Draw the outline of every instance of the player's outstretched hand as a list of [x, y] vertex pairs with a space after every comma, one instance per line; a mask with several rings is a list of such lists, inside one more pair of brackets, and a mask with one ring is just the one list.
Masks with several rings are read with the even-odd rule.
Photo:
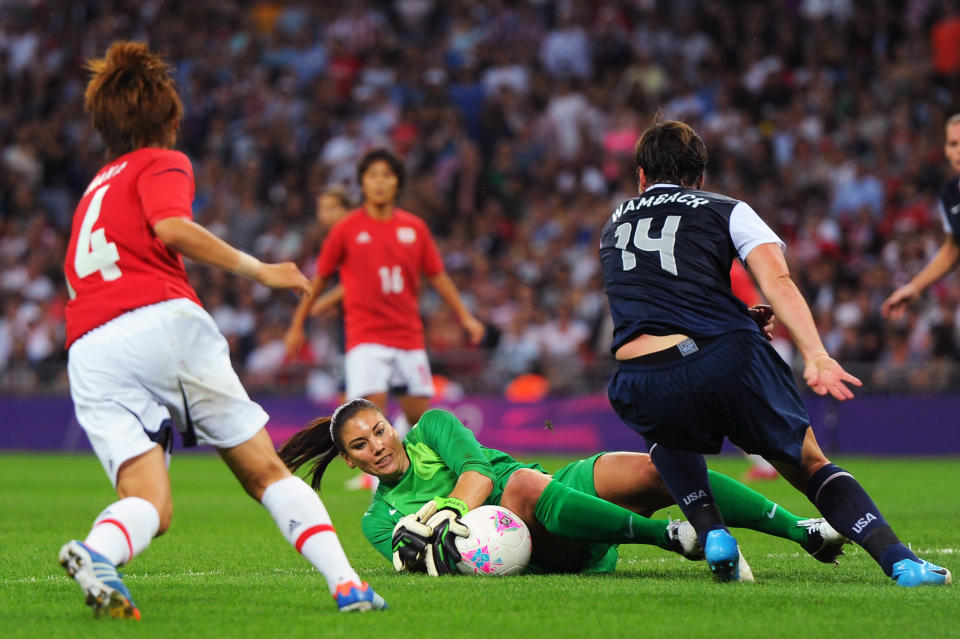
[[485, 325], [473, 316], [471, 315], [463, 320], [462, 325], [469, 335], [470, 343], [474, 345], [478, 344], [483, 338], [486, 331]]
[[431, 551], [429, 545], [433, 530], [426, 522], [437, 512], [438, 506], [437, 501], [429, 500], [416, 513], [402, 517], [393, 529], [392, 546], [393, 553], [392, 560], [396, 571], [426, 572], [426, 557]]
[[775, 316], [771, 306], [767, 304], [758, 304], [748, 308], [749, 315], [755, 322], [761, 330], [767, 340], [772, 342], [775, 320]]
[[804, 371], [804, 378], [809, 387], [820, 396], [830, 394], [835, 398], [842, 401], [854, 397], [853, 392], [845, 385], [848, 383], [858, 387], [862, 386], [862, 382], [857, 378], [844, 370], [839, 363], [826, 355], [820, 355], [807, 362]]
[[883, 317], [895, 320], [901, 319], [908, 305], [918, 297], [919, 293], [911, 283], [909, 283], [895, 290], [881, 305], [881, 313]]
[[285, 288], [290, 289], [302, 296], [310, 293], [311, 289], [310, 282], [293, 262], [284, 262], [282, 263], [264, 263], [257, 274], [256, 279], [260, 284], [272, 288]]

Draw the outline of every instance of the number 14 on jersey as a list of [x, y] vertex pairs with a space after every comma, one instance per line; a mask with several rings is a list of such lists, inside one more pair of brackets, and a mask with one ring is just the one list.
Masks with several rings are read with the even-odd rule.
[[633, 246], [639, 250], [659, 252], [661, 269], [677, 276], [677, 268], [674, 253], [674, 247], [681, 216], [673, 215], [666, 218], [659, 238], [652, 238], [649, 234], [652, 218], [638, 219], [635, 234], [632, 223], [626, 222], [617, 226], [615, 231], [616, 241], [615, 248], [620, 249], [623, 271], [629, 271], [636, 267], [636, 256], [633, 252], [626, 250], [633, 235]]

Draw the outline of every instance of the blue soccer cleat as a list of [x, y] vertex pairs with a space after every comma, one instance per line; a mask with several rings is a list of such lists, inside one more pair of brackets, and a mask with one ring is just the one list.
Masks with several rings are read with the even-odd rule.
[[372, 589], [366, 581], [359, 585], [354, 582], [346, 582], [337, 586], [336, 591], [333, 596], [340, 612], [347, 612], [356, 611], [363, 612], [371, 610], [384, 610], [388, 608], [385, 600]]
[[719, 529], [708, 532], [704, 550], [706, 560], [717, 581], [723, 582], [734, 581], [754, 581], [751, 570], [740, 552], [735, 538], [726, 530]]
[[953, 579], [949, 570], [924, 560], [918, 562], [908, 558], [900, 560], [893, 565], [891, 576], [898, 586], [911, 587], [926, 585], [949, 585]]
[[80, 586], [86, 594], [86, 604], [92, 607], [97, 617], [106, 612], [110, 617], [140, 620], [140, 613], [132, 599], [129, 591], [115, 567], [107, 558], [93, 550], [81, 542], [74, 540], [64, 544], [59, 553], [59, 562], [67, 572]]

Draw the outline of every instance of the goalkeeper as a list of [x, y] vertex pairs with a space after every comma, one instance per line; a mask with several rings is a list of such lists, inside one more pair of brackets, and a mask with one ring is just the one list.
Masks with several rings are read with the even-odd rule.
[[[458, 518], [469, 509], [485, 504], [500, 505], [513, 511], [526, 523], [534, 540], [530, 569], [539, 572], [613, 572], [617, 561], [617, 544], [642, 542], [680, 553], [691, 559], [703, 558], [694, 530], [687, 522], [648, 519], [652, 512], [675, 503], [646, 453], [602, 453], [568, 464], [551, 476], [538, 464], [522, 464], [501, 451], [482, 447], [471, 432], [451, 412], [435, 409], [427, 411], [403, 441], [374, 403], [357, 398], [341, 405], [331, 417], [317, 418], [283, 445], [278, 455], [294, 471], [313, 461], [308, 474], [312, 488], [319, 490], [325, 468], [338, 454], [348, 465], [380, 478], [380, 485], [362, 521], [363, 532], [372, 545], [400, 570], [425, 572], [435, 575], [454, 572], [459, 557], [453, 536], [469, 534]], [[835, 562], [845, 540], [822, 519], [800, 519], [757, 492], [724, 475], [710, 471], [711, 486], [724, 519], [732, 526], [747, 528], [793, 540], [821, 562]]]

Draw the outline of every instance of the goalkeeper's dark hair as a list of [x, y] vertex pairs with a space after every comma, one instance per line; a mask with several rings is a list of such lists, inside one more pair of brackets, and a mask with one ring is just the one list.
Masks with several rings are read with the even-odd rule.
[[403, 188], [405, 180], [405, 167], [403, 162], [397, 155], [385, 148], [373, 148], [365, 154], [358, 163], [357, 172], [357, 177], [358, 183], [362, 184], [363, 176], [374, 162], [381, 161], [386, 162], [397, 179], [397, 194], [399, 195]]
[[358, 413], [365, 410], [374, 410], [382, 414], [378, 406], [369, 400], [356, 398], [338, 407], [330, 417], [319, 417], [308, 423], [305, 428], [288, 439], [278, 451], [278, 455], [291, 472], [295, 472], [308, 463], [312, 462], [306, 476], [312, 488], [319, 492], [323, 475], [330, 462], [340, 453], [345, 453], [345, 449], [339, 435], [346, 423]]
[[111, 158], [145, 147], [171, 148], [176, 140], [176, 131], [183, 114], [183, 107], [172, 76], [172, 68], [144, 42], [116, 41], [108, 49], [104, 58], [87, 60], [85, 68], [92, 73], [84, 94], [84, 105], [92, 120], [93, 127], [101, 136]]

